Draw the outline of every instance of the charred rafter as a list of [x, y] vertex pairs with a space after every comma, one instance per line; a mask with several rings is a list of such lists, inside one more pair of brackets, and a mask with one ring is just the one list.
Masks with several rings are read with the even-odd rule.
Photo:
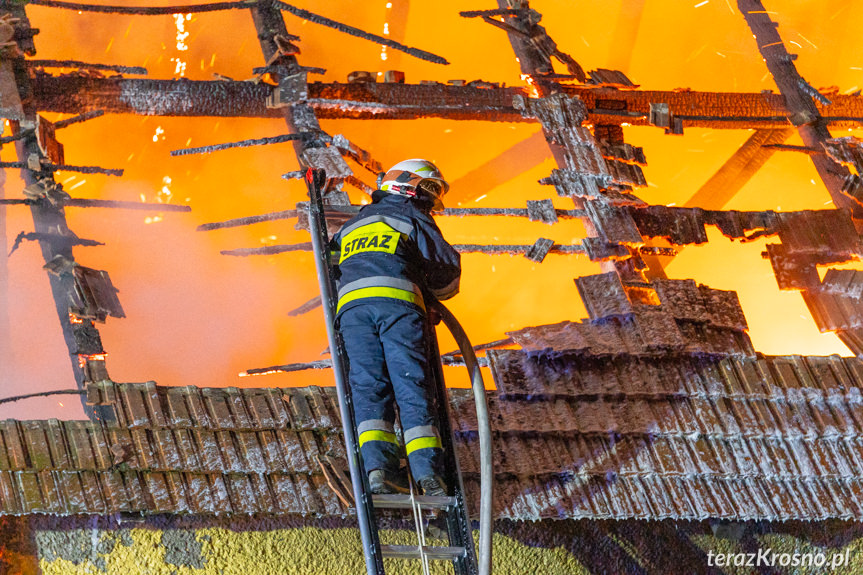
[[170, 15], [178, 13], [199, 13], [248, 8], [258, 4], [257, 0], [243, 0], [232, 2], [223, 2], [170, 6], [128, 6], [104, 5], [69, 2], [54, 0], [28, 0], [27, 4], [85, 12], [130, 15]]
[[145, 75], [149, 73], [146, 68], [134, 66], [110, 65], [106, 64], [90, 63], [74, 60], [26, 60], [26, 64], [30, 67], [53, 68], [71, 68], [106, 71], [112, 71], [127, 74]]
[[273, 6], [311, 22], [329, 27], [350, 35], [378, 43], [426, 61], [445, 65], [450, 64], [445, 58], [420, 49], [410, 47], [385, 37], [369, 33], [352, 26], [335, 21], [325, 17], [280, 1], [274, 0]]
[[[134, 79], [128, 78], [86, 78], [74, 76], [36, 76], [31, 78], [35, 108], [40, 111], [71, 113], [100, 109], [108, 113], [166, 116], [282, 117], [283, 111], [265, 107], [273, 86], [248, 82]], [[514, 122], [533, 122], [532, 118], [524, 118], [512, 105], [513, 96], [528, 94], [522, 87], [482, 88], [463, 86], [375, 83], [315, 83], [308, 84], [309, 105], [320, 118], [345, 118], [414, 119], [424, 117]], [[561, 86], [560, 91], [581, 98], [587, 109], [589, 121], [594, 124], [627, 122], [633, 125], [647, 126], [651, 103], [667, 103], [672, 116], [682, 120], [684, 127], [701, 127], [718, 129], [785, 128], [789, 122], [783, 112], [784, 100], [781, 94], [630, 90]], [[825, 122], [838, 127], [863, 126], [863, 96], [836, 95], [829, 109], [815, 104]], [[617, 102], [621, 110], [607, 110], [607, 102]]]
[[281, 143], [292, 141], [306, 137], [312, 137], [301, 134], [285, 134], [279, 136], [251, 139], [228, 143], [216, 144], [193, 148], [189, 148], [174, 150], [170, 152], [170, 156], [179, 156], [199, 154], [208, 154], [212, 152], [217, 151], [236, 148], [240, 148]]
[[[181, 212], [191, 212], [191, 206], [168, 204], [94, 199], [78, 198], [68, 198], [56, 203], [64, 207], [86, 207], [124, 209], [150, 211]], [[33, 205], [47, 201], [43, 199], [36, 200], [34, 199], [0, 199], [0, 204], [5, 205]]]
[[197, 13], [249, 8], [255, 8], [259, 6], [274, 7], [314, 23], [332, 28], [344, 33], [390, 47], [420, 59], [440, 64], [450, 64], [446, 59], [426, 51], [404, 45], [385, 37], [363, 31], [357, 28], [277, 0], [263, 1], [253, 0], [172, 6], [129, 6], [103, 5], [67, 2], [54, 0], [29, 0], [29, 4], [85, 12], [147, 16], [145, 15], [170, 15], [178, 13]]
[[[784, 99], [789, 121], [796, 127], [806, 148], [823, 151], [825, 142], [832, 137], [815, 101], [827, 106], [831, 103], [807, 83], [798, 72], [794, 63], [796, 56], [788, 53], [774, 22], [760, 0], [738, 0], [738, 6], [753, 33], [760, 52]], [[825, 154], [809, 155], [836, 206], [853, 210], [858, 216], [863, 216], [863, 198], [855, 198], [844, 193], [844, 184], [850, 174], [848, 170]]]

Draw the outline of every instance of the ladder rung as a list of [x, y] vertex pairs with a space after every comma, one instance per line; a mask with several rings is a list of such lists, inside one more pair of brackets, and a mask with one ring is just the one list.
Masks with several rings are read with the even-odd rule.
[[[373, 495], [373, 503], [375, 508], [398, 509], [412, 509], [412, 499], [410, 495], [396, 494], [383, 494], [381, 495]], [[421, 508], [432, 509], [446, 509], [456, 505], [456, 500], [454, 497], [442, 496], [414, 496], [413, 501], [417, 503]]]
[[[424, 555], [433, 560], [451, 560], [465, 556], [465, 547], [424, 546], [422, 549]], [[420, 546], [408, 545], [382, 545], [381, 549], [383, 557], [406, 559], [421, 559]]]

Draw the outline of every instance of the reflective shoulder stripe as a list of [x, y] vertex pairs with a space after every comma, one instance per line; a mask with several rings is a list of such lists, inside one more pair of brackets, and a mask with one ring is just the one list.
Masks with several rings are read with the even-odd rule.
[[360, 433], [358, 441], [360, 446], [369, 441], [382, 441], [398, 445], [396, 437], [394, 433], [378, 430], [371, 430]]
[[421, 437], [411, 441], [406, 444], [405, 448], [408, 455], [420, 449], [431, 448], [435, 448], [442, 449], [441, 440], [437, 437]]
[[413, 227], [410, 223], [403, 220], [384, 215], [373, 215], [361, 219], [346, 227], [341, 230], [341, 237], [346, 236], [360, 227], [374, 223], [383, 223], [389, 226], [394, 230], [404, 234], [409, 234], [413, 231]]

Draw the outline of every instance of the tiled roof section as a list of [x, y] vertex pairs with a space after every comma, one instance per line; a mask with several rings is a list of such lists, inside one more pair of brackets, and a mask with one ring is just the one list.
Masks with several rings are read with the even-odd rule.
[[299, 430], [329, 429], [340, 425], [339, 408], [333, 389], [313, 387], [301, 388], [199, 388], [194, 386], [178, 387], [158, 386], [152, 382], [141, 384], [92, 385], [88, 387], [88, 403], [99, 405], [116, 405], [118, 425], [131, 428], [145, 427], [199, 428], [209, 430], [231, 429], [236, 430], [263, 430], [277, 428], [289, 428]]
[[[571, 354], [539, 355], [509, 350], [488, 352], [501, 397], [491, 401], [494, 428], [507, 449], [498, 453], [496, 468], [500, 514], [510, 517], [672, 518], [796, 519], [863, 518], [860, 496], [863, 491], [863, 362], [857, 359], [801, 357], [711, 360], [695, 358], [615, 358], [615, 363]], [[465, 457], [464, 472], [475, 472], [478, 463]], [[460, 411], [459, 422], [466, 423], [470, 417]]]
[[[684, 355], [659, 357], [623, 355], [610, 359], [557, 351], [551, 355], [499, 349], [488, 353], [498, 391], [488, 395], [494, 438], [497, 516], [521, 519], [558, 518], [802, 519], [863, 518], [863, 361], [836, 357], [724, 358]], [[141, 512], [145, 513], [346, 515], [318, 465], [318, 456], [345, 457], [333, 388], [254, 389], [165, 388], [149, 384], [100, 383], [91, 387], [90, 400], [116, 405], [118, 422], [5, 421], [0, 424], [0, 514]], [[470, 503], [476, 506], [479, 496], [476, 421], [470, 390], [450, 389], [452, 413]]]
[[508, 334], [527, 351], [577, 351], [586, 355], [639, 355], [675, 352], [688, 354], [754, 356], [754, 349], [746, 332], [747, 324], [736, 292], [712, 289], [689, 280], [654, 280], [649, 284], [625, 284], [616, 272], [577, 277], [576, 283], [590, 317], [590, 322], [569, 322], [526, 328]]
[[0, 421], [0, 513], [91, 513], [136, 512], [342, 515], [346, 513], [325, 480], [317, 462], [317, 456], [344, 457], [344, 446], [337, 429], [340, 420], [331, 413], [335, 405], [335, 393], [320, 388], [239, 390], [235, 389], [163, 388], [150, 384], [102, 384], [91, 388], [91, 397], [114, 397], [118, 421], [110, 425], [80, 421]]

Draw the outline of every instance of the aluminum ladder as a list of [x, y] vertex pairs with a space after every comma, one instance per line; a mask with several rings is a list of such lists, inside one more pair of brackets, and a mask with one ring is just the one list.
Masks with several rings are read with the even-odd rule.
[[[476, 359], [462, 328], [448, 310], [438, 302], [434, 302], [444, 321], [459, 343], [471, 374], [477, 408], [481, 453], [480, 556], [476, 552], [464, 494], [464, 488], [454, 448], [454, 436], [448, 412], [449, 408], [440, 360], [432, 362], [435, 384], [435, 397], [439, 415], [438, 427], [441, 436], [445, 461], [445, 482], [453, 495], [445, 497], [417, 495], [372, 495], [363, 469], [347, 378], [347, 368], [342, 342], [334, 326], [336, 311], [336, 296], [329, 251], [329, 240], [322, 197], [327, 182], [324, 170], [308, 168], [305, 175], [309, 193], [309, 225], [331, 354], [356, 511], [368, 575], [385, 575], [383, 558], [419, 559], [427, 573], [429, 560], [451, 560], [456, 575], [489, 575], [491, 559], [491, 461], [490, 434], [484, 387]], [[412, 510], [419, 538], [418, 545], [381, 545], [375, 509]], [[444, 516], [449, 546], [430, 546], [425, 544], [422, 523], [422, 512], [435, 509]], [[428, 346], [429, 357], [440, 358], [436, 337], [431, 337]]]

